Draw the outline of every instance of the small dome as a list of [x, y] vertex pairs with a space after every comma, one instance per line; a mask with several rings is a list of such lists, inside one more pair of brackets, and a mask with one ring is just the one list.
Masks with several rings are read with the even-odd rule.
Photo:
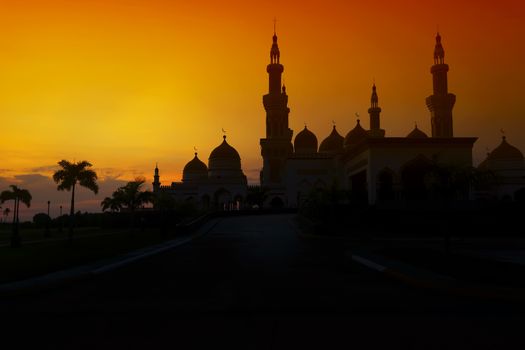
[[422, 131], [419, 128], [418, 130], [417, 124], [414, 129], [407, 135], [407, 138], [428, 138], [427, 134]]
[[294, 148], [296, 153], [317, 153], [318, 142], [317, 138], [314, 133], [308, 130], [306, 126], [303, 130], [296, 135], [294, 142]]
[[343, 150], [344, 137], [339, 134], [336, 129], [336, 128], [335, 124], [332, 131], [329, 136], [322, 141], [319, 148], [319, 152], [328, 153], [335, 153], [339, 152]]
[[524, 159], [522, 152], [517, 148], [511, 145], [506, 141], [506, 137], [503, 136], [501, 144], [491, 152], [488, 154], [487, 159], [488, 161], [497, 160], [518, 160], [520, 161]]
[[356, 126], [352, 130], [348, 132], [344, 140], [344, 147], [350, 147], [360, 142], [368, 137], [368, 134], [366, 130], [362, 128], [360, 124], [360, 120], [358, 118]]
[[183, 170], [183, 181], [193, 180], [198, 179], [206, 178], [208, 174], [208, 169], [205, 163], [198, 158], [197, 154], [196, 152], [193, 159], [187, 163]]

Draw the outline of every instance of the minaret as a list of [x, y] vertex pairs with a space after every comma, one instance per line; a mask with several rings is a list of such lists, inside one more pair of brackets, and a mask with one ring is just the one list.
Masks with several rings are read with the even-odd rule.
[[268, 187], [277, 187], [282, 185], [282, 177], [284, 170], [284, 166], [287, 158], [293, 151], [293, 147], [291, 142], [293, 132], [289, 127], [288, 115], [290, 110], [287, 105], [288, 97], [286, 93], [286, 89], [281, 83], [281, 78], [284, 68], [280, 63], [280, 53], [277, 41], [278, 39], [274, 29], [273, 41], [270, 53], [270, 63], [267, 67], [267, 72], [269, 76], [269, 93], [263, 96], [263, 104], [266, 111], [266, 137], [260, 140], [261, 152], [263, 159], [263, 168], [261, 172], [261, 185]]
[[161, 182], [160, 184], [160, 179], [158, 165], [157, 163], [155, 168], [154, 175], [154, 182], [152, 183], [153, 187], [153, 192], [158, 192], [158, 191], [160, 188]]
[[370, 118], [370, 128], [369, 135], [372, 137], [385, 137], [385, 130], [380, 128], [380, 117], [381, 109], [378, 103], [378, 97], [375, 84], [374, 82], [372, 89], [371, 102], [371, 106], [368, 111]]
[[439, 33], [437, 33], [434, 55], [434, 64], [431, 68], [431, 72], [433, 76], [433, 95], [427, 97], [426, 102], [428, 108], [431, 113], [431, 117], [432, 137], [453, 137], [453, 129], [452, 110], [456, 100], [456, 96], [448, 92], [447, 74], [449, 70], [449, 66], [444, 62], [445, 53], [441, 41], [441, 37]]

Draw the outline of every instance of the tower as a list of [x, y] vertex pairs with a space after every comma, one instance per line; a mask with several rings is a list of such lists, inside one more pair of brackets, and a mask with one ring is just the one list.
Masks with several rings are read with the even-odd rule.
[[152, 183], [153, 187], [153, 192], [158, 192], [158, 191], [160, 188], [161, 182], [160, 184], [160, 179], [158, 165], [157, 163], [155, 168], [154, 175], [154, 182]]
[[426, 102], [428, 108], [431, 113], [431, 117], [432, 137], [453, 137], [453, 129], [452, 110], [456, 100], [456, 96], [448, 92], [448, 87], [447, 74], [450, 67], [444, 62], [445, 53], [441, 41], [441, 37], [439, 33], [437, 33], [434, 54], [434, 64], [431, 68], [431, 73], [433, 77], [433, 95], [427, 97]]
[[261, 150], [261, 154], [263, 158], [263, 168], [261, 172], [261, 185], [269, 187], [278, 187], [282, 184], [282, 180], [286, 159], [293, 151], [293, 147], [291, 142], [293, 132], [289, 127], [289, 123], [288, 116], [290, 111], [287, 105], [288, 99], [285, 86], [281, 84], [281, 78], [284, 68], [280, 63], [280, 53], [277, 41], [277, 36], [274, 30], [272, 47], [270, 53], [270, 63], [267, 67], [267, 72], [269, 76], [269, 93], [263, 96], [263, 103], [266, 113], [266, 137], [260, 140]]
[[375, 84], [374, 82], [372, 89], [371, 102], [371, 106], [368, 111], [370, 118], [370, 128], [369, 135], [372, 137], [385, 137], [385, 130], [380, 128], [380, 117], [381, 109], [378, 103], [378, 97]]

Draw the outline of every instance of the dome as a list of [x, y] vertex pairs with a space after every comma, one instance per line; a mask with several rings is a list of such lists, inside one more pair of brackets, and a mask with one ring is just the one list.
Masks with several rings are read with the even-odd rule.
[[343, 150], [344, 137], [341, 136], [337, 131], [335, 125], [334, 125], [332, 131], [329, 136], [322, 141], [319, 148], [319, 152], [328, 153], [334, 153], [339, 152]]
[[196, 152], [193, 159], [187, 163], [183, 170], [183, 181], [193, 180], [198, 179], [207, 178], [208, 174], [208, 169], [205, 163], [198, 158], [197, 154]]
[[226, 140], [226, 136], [223, 136], [223, 142], [217, 147], [212, 151], [209, 157], [209, 160], [216, 159], [227, 159], [236, 160], [240, 161], [240, 157], [238, 152], [233, 147], [228, 144]]
[[414, 129], [407, 135], [407, 138], [428, 138], [427, 134], [422, 131], [419, 128], [418, 130], [417, 124]]
[[239, 154], [233, 147], [228, 144], [226, 140], [226, 136], [223, 136], [223, 142], [217, 147], [212, 151], [209, 157], [209, 168], [210, 172], [217, 170], [241, 170], [241, 162]]
[[356, 144], [360, 142], [368, 137], [368, 134], [366, 130], [362, 128], [360, 124], [360, 120], [358, 118], [356, 126], [352, 130], [348, 132], [344, 140], [344, 147], [349, 147]]
[[511, 145], [506, 141], [506, 137], [503, 136], [501, 144], [491, 152], [487, 155], [487, 161], [499, 160], [512, 161], [516, 160], [521, 161], [524, 159], [522, 152], [517, 148]]
[[294, 148], [296, 153], [317, 153], [318, 142], [317, 138], [314, 133], [308, 130], [306, 126], [303, 130], [296, 135], [294, 142]]

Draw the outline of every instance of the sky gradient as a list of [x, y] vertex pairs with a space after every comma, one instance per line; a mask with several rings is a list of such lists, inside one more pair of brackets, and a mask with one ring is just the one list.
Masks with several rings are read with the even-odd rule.
[[329, 134], [333, 119], [343, 135], [355, 125], [355, 113], [359, 112], [366, 128], [372, 82], [375, 78], [382, 110], [381, 123], [388, 136], [406, 136], [416, 121], [420, 129], [430, 134], [430, 116], [424, 101], [432, 89], [430, 71], [436, 30], [439, 25], [449, 68], [449, 90], [458, 96], [454, 112], [455, 136], [478, 136], [474, 151], [474, 164], [480, 163], [486, 150], [498, 146], [503, 128], [510, 143], [525, 151], [523, 93], [525, 86], [525, 25], [525, 5], [516, 0], [486, 1], [318, 1], [221, 1], [125, 0], [28, 0], [24, 1], [4, 0], [0, 6], [0, 89], [1, 138], [0, 191], [15, 182], [31, 190], [35, 198], [30, 214], [41, 211], [48, 199], [52, 200], [55, 213], [60, 203], [68, 207], [68, 193], [57, 193], [49, 178], [58, 160], [90, 160], [99, 174], [103, 190], [98, 196], [80, 193], [80, 210], [98, 208], [101, 199], [125, 181], [141, 175], [151, 180], [155, 163], [159, 163], [163, 184], [179, 180], [183, 166], [190, 160], [196, 147], [202, 160], [206, 161], [211, 150], [222, 141], [222, 127], [227, 131], [228, 140], [240, 153], [244, 170], [251, 182], [257, 181], [262, 162], [259, 141], [264, 135], [265, 114], [261, 96], [267, 92], [267, 66], [275, 16], [290, 110], [290, 125], [295, 134], [307, 124], [320, 141]]

